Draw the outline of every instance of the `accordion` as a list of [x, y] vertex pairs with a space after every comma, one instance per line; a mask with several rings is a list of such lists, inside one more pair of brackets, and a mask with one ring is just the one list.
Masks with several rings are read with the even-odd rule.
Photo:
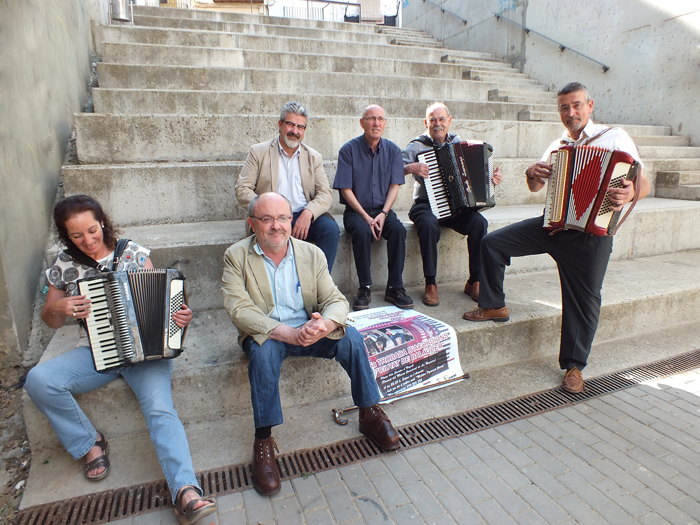
[[[543, 228], [556, 231], [566, 229], [573, 229], [597, 236], [609, 236], [614, 234], [633, 208], [638, 196], [637, 175], [639, 164], [633, 157], [622, 151], [589, 146], [575, 146], [567, 145], [552, 153], [550, 160], [553, 170], [548, 183]], [[611, 211], [612, 205], [608, 192], [608, 188], [621, 188], [623, 179], [633, 181], [635, 185], [635, 198], [624, 217], [620, 220], [621, 211]]]
[[425, 180], [425, 187], [432, 212], [439, 219], [448, 218], [459, 214], [468, 209], [478, 210], [495, 206], [495, 194], [493, 181], [492, 146], [486, 143], [473, 141], [447, 144], [417, 156], [417, 160], [429, 166], [429, 176]]
[[91, 314], [84, 320], [90, 344], [96, 371], [101, 372], [133, 365], [144, 361], [178, 357], [181, 353], [185, 330], [176, 325], [171, 316], [186, 303], [183, 275], [178, 271], [170, 269], [147, 269], [125, 272], [106, 272], [94, 277], [78, 281], [79, 292], [91, 299]]

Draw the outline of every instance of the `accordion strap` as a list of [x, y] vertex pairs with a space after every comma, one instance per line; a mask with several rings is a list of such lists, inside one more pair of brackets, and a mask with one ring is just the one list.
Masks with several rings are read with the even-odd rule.
[[68, 246], [65, 251], [70, 256], [76, 261], [86, 266], [98, 269], [101, 272], [113, 271], [118, 265], [119, 260], [130, 240], [128, 239], [119, 239], [114, 251], [114, 256], [109, 267], [105, 266], [101, 264], [78, 249], [74, 246]]

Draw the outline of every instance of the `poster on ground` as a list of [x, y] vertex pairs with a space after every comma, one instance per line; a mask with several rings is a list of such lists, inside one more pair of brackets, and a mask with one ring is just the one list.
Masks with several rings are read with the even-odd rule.
[[436, 389], [445, 386], [438, 383], [464, 375], [460, 366], [456, 334], [454, 329], [449, 325], [413, 310], [403, 310], [393, 306], [353, 312], [348, 315], [348, 324], [356, 328], [363, 337], [371, 365], [383, 400], [390, 396], [403, 395], [409, 396], [411, 391], [423, 387], [434, 385]]

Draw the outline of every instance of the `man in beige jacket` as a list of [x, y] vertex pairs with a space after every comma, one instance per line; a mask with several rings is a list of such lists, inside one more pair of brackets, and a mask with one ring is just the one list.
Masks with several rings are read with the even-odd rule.
[[379, 405], [380, 395], [361, 335], [354, 327], [345, 326], [349, 305], [330, 277], [323, 254], [316, 246], [291, 238], [292, 211], [288, 200], [278, 193], [266, 193], [250, 201], [248, 222], [255, 235], [242, 240], [230, 247], [225, 253], [222, 292], [226, 309], [239, 332], [239, 343], [250, 360], [248, 369], [255, 426], [254, 455], [252, 467], [254, 488], [262, 495], [276, 494], [280, 488], [280, 479], [275, 460], [276, 445], [271, 433], [272, 427], [283, 423], [279, 386], [281, 367], [284, 359], [290, 355], [336, 359], [350, 376], [353, 401], [359, 408], [359, 430], [382, 450], [393, 450], [399, 447], [399, 435]]
[[316, 151], [302, 143], [308, 121], [308, 113], [305, 107], [295, 102], [289, 102], [282, 107], [278, 124], [279, 136], [269, 141], [252, 146], [235, 186], [238, 203], [245, 208], [256, 195], [273, 191], [286, 196], [292, 204], [293, 218], [291, 235], [295, 238], [314, 243], [325, 253], [330, 273], [336, 256], [339, 236], [339, 226], [328, 212], [332, 203], [332, 194], [323, 166], [322, 156]]

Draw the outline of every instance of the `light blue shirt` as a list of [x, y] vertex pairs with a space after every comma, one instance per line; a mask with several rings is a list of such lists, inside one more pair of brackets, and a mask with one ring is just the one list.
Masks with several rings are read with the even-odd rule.
[[278, 143], [279, 153], [278, 184], [276, 191], [288, 198], [292, 206], [293, 213], [299, 212], [305, 208], [308, 202], [304, 193], [301, 179], [299, 157], [300, 159], [300, 145], [290, 157], [283, 148], [281, 142], [283, 140], [281, 136]]
[[256, 242], [254, 250], [263, 257], [275, 305], [270, 317], [281, 323], [297, 329], [310, 319], [304, 307], [302, 292], [295, 261], [294, 252], [291, 242], [289, 242], [287, 254], [278, 266], [265, 254]]

